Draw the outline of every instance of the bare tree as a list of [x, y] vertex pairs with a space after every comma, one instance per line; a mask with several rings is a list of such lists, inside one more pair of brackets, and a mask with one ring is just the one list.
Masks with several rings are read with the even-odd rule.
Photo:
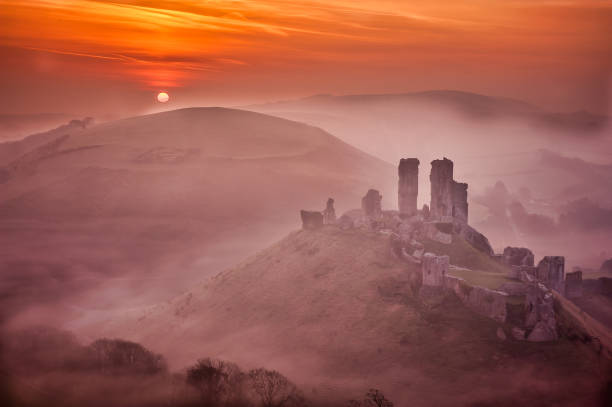
[[222, 404], [231, 404], [241, 399], [243, 395], [242, 389], [245, 376], [236, 365], [220, 360], [206, 358], [200, 360], [193, 366], [188, 369], [186, 379], [187, 383], [197, 389], [205, 406], [216, 406]]
[[273, 407], [296, 406], [300, 406], [305, 404], [304, 398], [300, 393], [296, 386], [280, 373], [276, 371], [272, 371], [261, 368], [249, 371], [250, 382], [253, 390], [259, 398], [263, 407]]

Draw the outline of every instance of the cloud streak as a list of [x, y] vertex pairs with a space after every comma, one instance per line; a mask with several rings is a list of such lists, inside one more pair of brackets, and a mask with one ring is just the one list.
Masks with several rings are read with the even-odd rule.
[[[405, 71], [419, 84], [418, 76], [443, 77], [448, 84], [457, 72], [470, 75], [476, 70], [481, 71], [480, 78], [497, 75], [536, 75], [545, 79], [541, 83], [565, 81], [576, 75], [593, 80], [593, 74], [603, 78], [611, 65], [609, 38], [612, 33], [612, 6], [600, 1], [543, 2], [535, 5], [531, 2], [452, 1], [448, 0], [407, 2], [362, 0], [325, 2], [316, 0], [207, 1], [181, 0], [117, 0], [113, 2], [89, 0], [36, 0], [30, 1], [0, 0], [0, 23], [4, 27], [0, 39], [3, 59], [16, 59], [21, 50], [32, 51], [33, 55], [23, 56], [10, 68], [16, 75], [32, 66], [39, 52], [52, 53], [60, 57], [61, 73], [76, 77], [122, 78], [140, 88], [181, 87], [211, 81], [220, 86], [247, 80], [247, 85], [267, 83], [269, 90], [281, 86], [275, 83], [287, 70], [297, 67], [312, 70], [329, 82], [341, 83], [347, 71], [357, 67], [384, 75], [397, 86], [406, 81]], [[367, 83], [378, 78], [361, 74], [359, 82]], [[314, 80], [308, 86], [315, 92], [332, 89], [316, 89]], [[74, 61], [75, 57], [90, 61]]]

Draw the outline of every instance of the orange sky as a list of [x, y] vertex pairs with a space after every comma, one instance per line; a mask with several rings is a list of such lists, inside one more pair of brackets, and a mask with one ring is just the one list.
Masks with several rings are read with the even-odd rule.
[[132, 1], [50, 0], [0, 0], [0, 56], [3, 75], [0, 82], [14, 97], [0, 101], [0, 113], [63, 111], [69, 112], [140, 111], [152, 103], [151, 94], [162, 89], [186, 103], [209, 104], [238, 103], [323, 93], [399, 92], [432, 89], [459, 89], [528, 100], [552, 109], [609, 111], [612, 57], [612, 7], [609, 1], [462, 0], [392, 1], [387, 0], [295, 1], [269, 0], [258, 1], [200, 0]]

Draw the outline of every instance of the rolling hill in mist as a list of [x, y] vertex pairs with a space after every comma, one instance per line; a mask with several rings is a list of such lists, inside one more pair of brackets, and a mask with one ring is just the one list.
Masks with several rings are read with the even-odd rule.
[[[430, 91], [404, 94], [374, 94], [337, 96], [321, 95], [300, 99], [251, 106], [247, 109], [303, 122], [321, 127], [354, 146], [391, 162], [396, 162], [409, 151], [423, 162], [428, 162], [441, 156], [453, 157], [461, 174], [480, 182], [501, 175], [514, 176], [523, 163], [533, 159], [533, 153], [542, 148], [570, 151], [584, 155], [584, 158], [605, 157], [612, 152], [609, 143], [609, 117], [586, 112], [554, 113], [521, 101], [457, 91]], [[524, 181], [521, 177], [517, 177], [516, 183]]]
[[391, 253], [388, 236], [379, 233], [340, 229], [331, 225], [320, 230], [294, 232], [279, 242], [167, 302], [149, 309], [116, 314], [106, 325], [96, 322], [88, 327], [92, 334], [116, 336], [138, 341], [166, 355], [174, 367], [181, 367], [202, 356], [210, 355], [235, 362], [247, 368], [258, 366], [277, 369], [290, 377], [314, 400], [340, 401], [359, 396], [365, 388], [379, 388], [398, 405], [434, 405], [438, 406], [475, 405], [589, 405], [595, 402], [601, 384], [598, 371], [592, 359], [595, 355], [576, 343], [563, 339], [557, 342], [533, 343], [499, 339], [496, 335], [497, 323], [468, 310], [452, 295], [439, 302], [422, 302], [413, 291], [421, 269], [402, 262]]
[[[0, 144], [3, 167], [0, 186], [1, 268], [10, 296], [4, 298], [6, 310], [23, 309], [32, 304], [45, 305], [61, 302], [69, 312], [80, 313], [92, 307], [104, 309], [121, 300], [122, 306], [165, 298], [193, 281], [230, 264], [277, 238], [299, 223], [299, 209], [322, 209], [328, 196], [334, 196], [340, 210], [358, 201], [369, 187], [383, 188], [394, 181], [394, 167], [350, 146], [318, 128], [256, 113], [222, 108], [191, 108], [109, 122], [73, 132], [60, 130], [15, 143]], [[34, 308], [29, 314], [35, 320], [43, 310]]]
[[488, 96], [469, 92], [446, 90], [434, 90], [422, 92], [393, 94], [320, 95], [294, 100], [289, 100], [249, 106], [249, 110], [273, 112], [283, 115], [307, 118], [315, 119], [319, 117], [322, 121], [327, 117], [331, 120], [335, 115], [348, 114], [364, 109], [374, 113], [403, 114], [410, 118], [411, 113], [406, 109], [412, 109], [420, 115], [425, 110], [438, 114], [443, 111], [448, 114], [454, 114], [467, 118], [485, 121], [512, 119], [524, 122], [535, 127], [572, 133], [573, 132], [597, 133], [606, 129], [610, 121], [607, 116], [581, 111], [566, 113], [547, 111], [537, 106], [515, 99]]

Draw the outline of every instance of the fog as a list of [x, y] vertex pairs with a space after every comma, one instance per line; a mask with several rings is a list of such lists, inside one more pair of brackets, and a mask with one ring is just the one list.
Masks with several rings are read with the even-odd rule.
[[[2, 144], [0, 150], [4, 165], [0, 209], [2, 235], [3, 308], [6, 318], [17, 324], [53, 320], [63, 323], [102, 318], [103, 311], [118, 312], [126, 308], [148, 305], [171, 298], [197, 282], [239, 262], [247, 256], [279, 239], [299, 226], [299, 209], [321, 209], [330, 195], [336, 198], [338, 210], [344, 211], [359, 202], [361, 192], [372, 186], [393, 183], [393, 167], [348, 146], [322, 131], [292, 122], [232, 110], [188, 109], [139, 119], [83, 126], [78, 122], [16, 142]], [[125, 138], [117, 140], [117, 134], [126, 134]]]
[[[365, 329], [362, 337], [341, 342], [342, 333], [327, 335], [347, 322], [321, 307], [331, 285], [318, 287], [320, 295], [303, 302], [300, 296], [313, 287], [296, 287], [302, 264], [297, 261], [279, 270], [275, 256], [262, 253], [267, 262], [261, 269], [299, 275], [272, 281], [276, 289], [266, 291], [257, 279], [224, 284], [220, 272], [255, 262], [264, 250], [300, 227], [299, 209], [322, 210], [328, 197], [335, 198], [337, 215], [358, 207], [368, 188], [381, 190], [384, 209], [397, 209], [397, 161], [411, 156], [420, 159], [419, 205], [429, 204], [429, 161], [445, 157], [454, 161], [455, 179], [469, 184], [469, 223], [487, 236], [497, 253], [507, 246], [529, 246], [538, 260], [545, 255], [566, 255], [566, 269], [576, 266], [598, 270], [601, 263], [612, 256], [612, 143], [608, 119], [599, 115], [551, 113], [524, 103], [461, 93], [442, 92], [406, 98], [386, 95], [343, 99], [326, 96], [243, 108], [276, 116], [219, 108], [185, 109], [103, 123], [81, 118], [23, 140], [0, 145], [0, 256], [2, 324], [8, 339], [40, 323], [73, 332], [77, 347], [108, 335], [137, 341], [166, 357], [171, 372], [179, 372], [202, 356], [221, 357], [249, 370], [261, 366], [282, 371], [315, 401], [344, 402], [372, 386], [385, 386], [400, 404], [416, 398], [418, 406], [452, 401], [448, 394], [438, 394], [427, 369], [444, 369], [433, 348], [421, 349], [428, 359], [405, 351], [394, 342], [372, 341]], [[597, 399], [602, 383], [589, 379], [598, 373], [583, 346], [565, 342], [552, 346], [549, 360], [535, 349], [496, 344], [493, 326], [463, 314], [459, 320], [422, 311], [411, 316], [428, 323], [406, 341], [436, 343], [431, 328], [448, 341], [449, 370], [443, 370], [444, 392], [455, 393], [469, 382], [485, 381], [487, 389], [505, 387], [508, 374], [519, 379], [502, 392], [473, 389], [456, 397], [462, 403], [496, 403], [506, 395], [509, 403], [523, 403], [579, 380], [582, 389], [557, 395], [553, 401], [568, 404]], [[97, 373], [80, 374], [55, 368], [24, 384], [21, 373], [10, 376], [20, 395], [32, 384], [64, 390], [77, 382], [82, 389], [67, 398], [77, 405], [111, 392], [126, 406], [159, 403], [175, 391], [166, 378], [127, 379], [122, 383]], [[400, 305], [392, 299], [376, 297], [384, 284], [407, 284], [400, 275], [384, 275], [376, 280], [351, 298], [374, 298], [392, 317]], [[452, 359], [456, 348], [483, 352], [482, 361]], [[563, 364], [546, 364], [562, 353], [581, 366], [570, 374]], [[502, 370], [487, 370], [494, 356], [508, 361]], [[286, 320], [278, 316], [278, 304], [295, 312]], [[528, 378], [542, 374], [541, 365], [546, 366], [543, 380], [528, 383]], [[392, 319], [381, 324], [381, 332], [393, 331]], [[473, 331], [453, 328], [458, 322], [470, 325]], [[311, 267], [324, 273], [329, 266], [323, 263]], [[351, 307], [329, 303], [343, 313]], [[156, 388], [142, 399], [143, 388]], [[450, 380], [454, 368], [462, 378]], [[528, 386], [532, 392], [517, 397]], [[456, 304], [441, 306], [449, 312]]]
[[[568, 257], [569, 265], [597, 268], [606, 256], [610, 256], [609, 210], [612, 206], [612, 132], [608, 118], [583, 112], [571, 113], [556, 113], [515, 100], [489, 97], [462, 92], [439, 91], [407, 94], [336, 96], [327, 95], [247, 107], [251, 109], [320, 126], [345, 141], [390, 163], [396, 164], [400, 158], [415, 157], [420, 160], [419, 205], [428, 204], [430, 199], [429, 182], [430, 161], [444, 157], [453, 160], [455, 179], [469, 184], [468, 194], [470, 222], [487, 236], [497, 252], [510, 245], [531, 247], [538, 258], [558, 252]], [[499, 183], [504, 186], [501, 192], [493, 187]], [[559, 221], [563, 227], [557, 231]]]

